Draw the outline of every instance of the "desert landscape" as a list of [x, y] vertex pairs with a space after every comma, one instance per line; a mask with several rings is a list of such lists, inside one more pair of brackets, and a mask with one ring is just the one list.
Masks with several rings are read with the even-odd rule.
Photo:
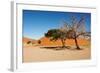
[[[66, 46], [70, 46], [66, 48], [59, 48], [61, 47], [53, 48], [47, 48], [50, 47], [61, 46], [62, 44], [60, 40], [54, 41], [50, 41], [50, 39], [45, 37], [44, 37], [40, 39], [41, 43], [38, 42], [38, 41], [27, 38], [23, 38], [23, 43], [24, 41], [23, 48], [23, 62], [34, 62], [49, 61], [54, 61], [69, 60], [81, 60], [90, 59], [91, 57], [91, 53], [90, 40], [86, 39], [78, 39], [78, 42], [81, 47], [81, 50], [76, 50], [75, 48], [75, 44], [73, 39], [67, 39], [66, 42]], [[31, 41], [30, 43], [28, 42]]]
[[52, 11], [48, 11], [30, 10], [23, 10], [23, 33], [22, 38], [23, 48], [22, 46], [23, 63], [36, 62], [54, 61], [75, 60], [82, 60], [91, 59], [91, 14], [89, 13], [74, 12], [70, 12]]

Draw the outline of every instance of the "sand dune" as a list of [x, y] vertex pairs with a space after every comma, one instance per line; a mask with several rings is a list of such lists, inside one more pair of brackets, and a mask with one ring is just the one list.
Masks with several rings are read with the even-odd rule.
[[[41, 45], [44, 46], [62, 46], [61, 40], [53, 41], [52, 41], [48, 38], [44, 37], [40, 39], [41, 41]], [[90, 43], [90, 41], [86, 39], [78, 39], [78, 42], [80, 46], [83, 46], [91, 44]], [[66, 45], [72, 46], [75, 45], [75, 41], [72, 39], [66, 39], [65, 43], [66, 41]]]
[[27, 37], [23, 37], [23, 42], [25, 43], [29, 41], [36, 42], [36, 40], [35, 39], [31, 39]]
[[23, 37], [23, 45], [26, 46], [30, 46], [37, 43], [37, 40], [28, 38], [27, 37]]

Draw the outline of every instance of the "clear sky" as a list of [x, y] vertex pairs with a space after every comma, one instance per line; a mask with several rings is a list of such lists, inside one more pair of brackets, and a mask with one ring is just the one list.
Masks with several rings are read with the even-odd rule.
[[73, 16], [77, 17], [77, 19], [80, 19], [81, 16], [85, 16], [86, 17], [85, 21], [86, 20], [85, 24], [86, 22], [86, 30], [89, 31], [91, 30], [91, 25], [90, 27], [91, 23], [91, 14], [89, 13], [83, 13], [69, 12], [63, 12], [49, 11], [43, 11], [29, 10], [23, 10], [23, 35], [24, 37], [28, 37], [34, 39], [38, 39], [44, 36], [44, 32], [45, 33], [50, 29], [59, 28], [60, 24], [61, 26], [61, 21], [63, 20], [69, 23], [70, 23], [70, 17]]

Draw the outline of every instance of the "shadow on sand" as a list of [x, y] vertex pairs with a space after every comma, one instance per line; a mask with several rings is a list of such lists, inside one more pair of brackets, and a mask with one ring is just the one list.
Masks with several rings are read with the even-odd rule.
[[[63, 47], [59, 46], [54, 46], [56, 47], [41, 47], [39, 48], [45, 49], [58, 50], [67, 50], [65, 49], [72, 50], [78, 50], [74, 47], [68, 46]], [[82, 50], [82, 49], [83, 48], [79, 49]]]

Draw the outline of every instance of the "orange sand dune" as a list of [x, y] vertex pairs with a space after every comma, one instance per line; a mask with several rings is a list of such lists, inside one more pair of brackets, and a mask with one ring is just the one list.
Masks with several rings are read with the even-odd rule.
[[[62, 45], [61, 40], [53, 41], [52, 41], [48, 38], [44, 37], [40, 39], [41, 41], [41, 46], [61, 46]], [[78, 39], [78, 44], [81, 46], [89, 45], [90, 43], [90, 41], [85, 39]], [[68, 39], [64, 42], [66, 42], [66, 45], [73, 46], [71, 45], [75, 45], [75, 41], [72, 39]]]
[[25, 37], [23, 37], [23, 42], [26, 43], [30, 41], [33, 43], [34, 43], [38, 42], [36, 40]]

